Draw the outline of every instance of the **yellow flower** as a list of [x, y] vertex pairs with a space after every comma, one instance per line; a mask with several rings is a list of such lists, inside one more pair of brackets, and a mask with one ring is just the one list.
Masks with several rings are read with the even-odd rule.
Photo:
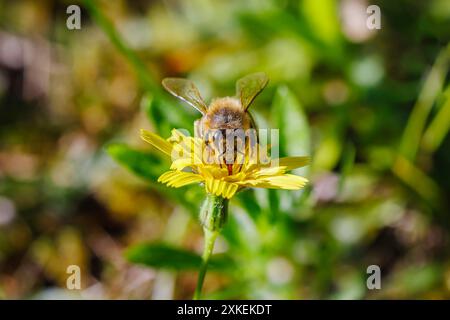
[[229, 199], [238, 191], [246, 187], [269, 188], [293, 190], [301, 189], [309, 181], [303, 177], [286, 173], [287, 171], [304, 166], [309, 162], [308, 157], [287, 157], [276, 159], [272, 164], [266, 159], [260, 163], [252, 160], [248, 153], [244, 155], [237, 154], [239, 159], [230, 168], [213, 161], [207, 161], [208, 157], [202, 156], [205, 149], [207, 149], [205, 142], [200, 138], [185, 136], [179, 130], [174, 129], [170, 138], [166, 140], [155, 134], [146, 130], [141, 130], [141, 138], [172, 159], [170, 170], [164, 173], [159, 177], [158, 181], [168, 186], [177, 188], [196, 183], [203, 183], [207, 193]]

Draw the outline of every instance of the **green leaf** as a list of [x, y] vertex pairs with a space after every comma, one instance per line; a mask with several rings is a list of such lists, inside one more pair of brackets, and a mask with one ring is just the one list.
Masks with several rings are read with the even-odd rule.
[[198, 212], [197, 207], [200, 199], [203, 195], [203, 190], [194, 186], [189, 186], [181, 188], [170, 188], [157, 182], [159, 176], [169, 168], [169, 164], [154, 154], [132, 149], [128, 146], [123, 144], [111, 144], [106, 147], [106, 149], [109, 155], [121, 165], [139, 177], [151, 183], [151, 187], [157, 190], [165, 196], [169, 200], [175, 203], [181, 204], [192, 216], [197, 216]]
[[302, 107], [302, 106], [293, 93], [285, 86], [282, 86], [277, 89], [272, 106], [272, 119], [274, 119], [274, 128], [279, 128], [280, 153], [280, 157], [287, 156], [304, 156], [310, 154], [310, 132], [306, 116]]
[[[196, 253], [162, 243], [151, 243], [147, 244], [141, 244], [133, 246], [126, 251], [126, 256], [127, 260], [133, 263], [140, 264], [150, 267], [177, 270], [194, 270], [199, 268], [202, 262], [201, 256]], [[222, 270], [230, 268], [234, 263], [227, 257], [223, 255], [217, 255], [212, 257], [208, 265], [210, 269]]]
[[239, 202], [242, 207], [252, 218], [252, 219], [256, 220], [261, 212], [261, 207], [257, 200], [256, 201], [254, 190], [252, 189], [248, 189], [244, 191], [246, 192], [240, 192], [237, 194], [237, 198]]
[[[310, 132], [306, 116], [301, 104], [292, 92], [285, 86], [280, 86], [277, 89], [272, 105], [272, 110], [273, 128], [279, 129], [279, 157], [292, 156], [309, 156], [310, 152]], [[284, 203], [288, 208], [289, 206], [287, 201], [291, 201], [299, 196], [301, 192], [294, 192], [290, 191], [288, 196], [283, 198], [283, 192], [278, 190], [268, 190], [269, 208], [268, 212], [272, 214], [271, 221], [281, 210], [280, 204]], [[291, 172], [295, 174], [304, 175], [309, 171], [308, 167], [297, 169]]]
[[163, 171], [162, 164], [162, 160], [153, 154], [135, 150], [123, 144], [109, 144], [106, 149], [109, 155], [120, 164], [138, 176], [144, 179], [152, 182], [156, 182], [159, 176]]
[[297, 99], [291, 91], [285, 86], [281, 86], [277, 89], [272, 106], [272, 114], [274, 121], [274, 127], [280, 129], [280, 156], [295, 155], [303, 155], [309, 153], [310, 147], [309, 136], [310, 136], [308, 124], [302, 107]]
[[202, 192], [187, 193], [185, 188], [178, 189], [174, 188], [169, 188], [157, 182], [158, 177], [164, 172], [168, 170], [169, 165], [154, 154], [141, 151], [135, 150], [124, 144], [111, 144], [107, 146], [107, 153], [121, 165], [139, 177], [151, 183], [153, 188], [164, 194], [169, 199], [182, 205], [192, 214], [197, 214], [197, 210], [196, 207], [198, 202], [197, 195]]
[[335, 0], [323, 0], [319, 1], [315, 0], [306, 0], [300, 3], [303, 15], [308, 22], [312, 30], [315, 30], [317, 36], [325, 43], [331, 46], [336, 46], [339, 42], [340, 38], [340, 34], [339, 32], [340, 28], [337, 5]]
[[342, 153], [343, 143], [341, 130], [337, 121], [324, 130], [323, 137], [315, 151], [313, 158], [313, 162], [314, 168], [321, 170], [332, 170], [338, 163]]

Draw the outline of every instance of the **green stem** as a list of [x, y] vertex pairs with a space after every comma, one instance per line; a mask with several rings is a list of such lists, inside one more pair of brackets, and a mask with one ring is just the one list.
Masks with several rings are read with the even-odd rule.
[[202, 289], [208, 266], [209, 261], [213, 251], [215, 241], [227, 219], [228, 207], [228, 200], [214, 195], [208, 194], [200, 210], [200, 219], [203, 226], [204, 234], [204, 249], [202, 257], [202, 263], [199, 272], [197, 284], [193, 299], [196, 300], [200, 299]]
[[200, 299], [201, 292], [203, 285], [208, 266], [209, 260], [213, 251], [215, 241], [219, 233], [218, 231], [211, 231], [205, 228], [204, 229], [204, 234], [205, 240], [204, 249], [202, 257], [202, 263], [199, 272], [196, 289], [194, 294], [193, 299], [196, 300]]

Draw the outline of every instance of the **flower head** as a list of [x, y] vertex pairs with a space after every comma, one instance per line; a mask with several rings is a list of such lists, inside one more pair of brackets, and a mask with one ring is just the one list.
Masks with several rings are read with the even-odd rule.
[[141, 138], [172, 159], [170, 170], [164, 173], [159, 177], [158, 181], [168, 186], [177, 188], [196, 183], [203, 183], [207, 193], [228, 199], [234, 196], [236, 192], [246, 187], [268, 188], [294, 190], [301, 189], [307, 182], [307, 178], [287, 173], [290, 170], [304, 166], [308, 163], [308, 157], [287, 157], [271, 160], [264, 154], [264, 161], [255, 161], [253, 154], [249, 151], [236, 155], [236, 159], [233, 164], [228, 166], [216, 161], [211, 161], [211, 157], [217, 159], [217, 154], [211, 153], [211, 149], [203, 139], [187, 136], [174, 128], [171, 138], [166, 140], [155, 134], [146, 130], [141, 130]]

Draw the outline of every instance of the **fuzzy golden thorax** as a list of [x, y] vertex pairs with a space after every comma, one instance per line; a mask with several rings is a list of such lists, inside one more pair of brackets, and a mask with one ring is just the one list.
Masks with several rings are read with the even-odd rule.
[[235, 98], [231, 97], [225, 97], [223, 98], [218, 98], [212, 101], [208, 109], [207, 113], [204, 117], [203, 121], [203, 125], [205, 129], [221, 129], [219, 130], [228, 129], [246, 129], [250, 128], [251, 124], [251, 119], [247, 112], [243, 109], [239, 100]]

